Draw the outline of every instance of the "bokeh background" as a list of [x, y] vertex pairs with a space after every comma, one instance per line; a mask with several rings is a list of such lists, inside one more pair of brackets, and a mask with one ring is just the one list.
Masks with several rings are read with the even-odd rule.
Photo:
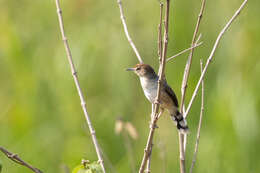
[[[45, 172], [63, 172], [64, 164], [71, 169], [80, 164], [82, 157], [91, 161], [98, 160], [85, 121], [79, 99], [71, 74], [60, 35], [54, 0], [22, 0], [16, 1], [0, 0], [0, 145], [20, 155], [24, 160], [28, 161]], [[62, 0], [61, 5], [63, 12], [65, 27], [80, 81], [87, 101], [87, 107], [100, 144], [106, 157], [105, 162], [108, 172], [135, 172], [139, 167], [148, 133], [151, 106], [143, 94], [138, 79], [134, 74], [125, 72], [125, 68], [130, 67], [138, 62], [124, 34], [116, 0], [103, 1], [87, 0]], [[260, 133], [259, 128], [260, 114], [260, 59], [260, 30], [259, 13], [260, 1], [250, 1], [246, 7], [224, 36], [207, 73], [205, 83], [205, 112], [201, 134], [201, 140], [195, 172], [204, 172], [255, 173], [260, 172]], [[124, 0], [123, 4], [130, 34], [146, 63], [158, 69], [157, 48], [157, 27], [159, 19], [159, 4], [157, 0], [128, 1]], [[193, 61], [186, 100], [189, 100], [200, 74], [199, 59], [206, 60], [219, 32], [240, 5], [242, 0], [206, 1], [206, 7], [200, 30], [202, 37], [203, 45], [196, 49]], [[200, 7], [200, 0], [195, 1], [172, 1], [171, 6], [168, 56], [173, 55], [183, 49], [189, 47]], [[158, 122], [159, 129], [156, 131], [152, 162], [152, 171], [165, 173], [179, 172], [178, 136], [175, 127], [166, 113]], [[166, 73], [167, 79], [179, 98], [181, 84], [184, 68], [188, 53], [167, 64]], [[188, 120], [191, 132], [188, 138], [187, 153], [187, 167], [190, 167], [199, 117], [200, 94], [194, 104]], [[123, 121], [132, 123], [139, 135], [138, 139], [133, 139], [125, 131], [119, 135], [115, 134], [115, 122], [119, 116]], [[30, 171], [13, 163], [0, 153], [0, 161], [3, 166], [2, 173], [26, 173]]]

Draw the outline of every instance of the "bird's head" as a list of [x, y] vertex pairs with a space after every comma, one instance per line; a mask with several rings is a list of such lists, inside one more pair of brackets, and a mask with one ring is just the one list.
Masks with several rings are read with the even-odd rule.
[[140, 77], [146, 77], [150, 78], [152, 77], [156, 77], [157, 75], [154, 70], [150, 65], [146, 64], [137, 64], [132, 68], [125, 69], [128, 71], [134, 71], [136, 75], [137, 74]]

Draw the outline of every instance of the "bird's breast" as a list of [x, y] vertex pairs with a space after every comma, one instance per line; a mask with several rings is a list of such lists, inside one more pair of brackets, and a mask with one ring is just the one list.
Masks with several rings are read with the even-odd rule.
[[152, 103], [154, 102], [157, 94], [157, 89], [158, 85], [157, 81], [159, 80], [155, 79], [149, 79], [141, 77], [140, 80], [144, 93], [147, 99]]

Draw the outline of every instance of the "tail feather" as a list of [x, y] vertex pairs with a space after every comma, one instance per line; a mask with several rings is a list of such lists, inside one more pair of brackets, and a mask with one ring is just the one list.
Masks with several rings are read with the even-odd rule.
[[187, 123], [182, 114], [178, 111], [177, 112], [175, 115], [171, 115], [172, 120], [174, 121], [177, 127], [177, 128], [181, 133], [185, 134], [189, 133], [189, 129]]

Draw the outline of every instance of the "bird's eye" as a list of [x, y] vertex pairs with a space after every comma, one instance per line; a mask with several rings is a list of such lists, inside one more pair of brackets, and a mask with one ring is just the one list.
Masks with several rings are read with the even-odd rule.
[[136, 69], [137, 71], [141, 69], [142, 68], [138, 67]]

